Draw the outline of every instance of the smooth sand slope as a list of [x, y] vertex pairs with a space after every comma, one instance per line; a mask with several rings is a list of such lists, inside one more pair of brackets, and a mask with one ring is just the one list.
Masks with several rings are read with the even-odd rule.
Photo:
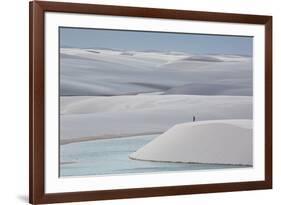
[[213, 120], [211, 121], [194, 122], [175, 125], [166, 132], [159, 136], [155, 139], [135, 152], [130, 155], [130, 158], [141, 160], [158, 161], [175, 162], [198, 163], [223, 164], [246, 165], [253, 165], [252, 150], [252, 120]]
[[90, 140], [131, 136], [155, 134], [161, 134], [176, 124], [188, 122], [192, 121], [194, 115], [197, 121], [208, 120], [231, 119], [252, 119], [252, 97], [242, 96], [199, 96], [177, 95], [137, 95], [134, 96], [93, 97], [95, 96], [81, 97], [77, 96], [69, 97], [61, 97], [60, 120], [60, 139], [62, 144]]

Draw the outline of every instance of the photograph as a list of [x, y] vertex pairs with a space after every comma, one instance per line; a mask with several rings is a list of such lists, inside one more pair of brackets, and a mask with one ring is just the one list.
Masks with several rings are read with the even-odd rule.
[[71, 27], [59, 27], [59, 161], [59, 176], [63, 177], [158, 173], [177, 172], [187, 172], [200, 170], [253, 168], [253, 36], [222, 35], [128, 30], [119, 30]]
[[272, 189], [272, 149], [273, 145], [272, 138], [272, 16], [252, 13], [216, 12], [211, 9], [193, 10], [150, 7], [142, 7], [63, 2], [31, 1], [29, 7], [29, 202], [33, 204], [45, 204], [167, 196]]

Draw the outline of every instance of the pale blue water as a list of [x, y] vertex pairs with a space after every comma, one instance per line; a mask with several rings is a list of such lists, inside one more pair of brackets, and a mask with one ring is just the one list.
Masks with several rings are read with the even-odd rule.
[[175, 171], [200, 170], [205, 169], [214, 169], [237, 168], [242, 168], [247, 166], [221, 165], [201, 164], [179, 163], [154, 162], [133, 160], [128, 157], [129, 155], [146, 144], [158, 135], [150, 135], [148, 136], [127, 137], [121, 138], [89, 141], [64, 145], [61, 146], [60, 151], [60, 159], [61, 163], [60, 168], [60, 176], [74, 176], [97, 175], [110, 175], [134, 173], [164, 172]]

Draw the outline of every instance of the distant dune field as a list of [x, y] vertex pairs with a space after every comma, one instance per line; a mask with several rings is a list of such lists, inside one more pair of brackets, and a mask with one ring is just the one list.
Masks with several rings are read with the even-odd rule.
[[61, 48], [60, 67], [60, 91], [62, 96], [82, 96], [89, 95], [99, 96], [132, 95], [140, 93], [162, 92], [162, 94], [210, 95], [219, 95], [252, 96], [252, 58], [248, 56], [230, 55], [194, 55], [177, 52], [159, 52], [153, 51], [149, 52], [139, 51], [127, 51], [127, 52], [115, 50], [89, 49]]

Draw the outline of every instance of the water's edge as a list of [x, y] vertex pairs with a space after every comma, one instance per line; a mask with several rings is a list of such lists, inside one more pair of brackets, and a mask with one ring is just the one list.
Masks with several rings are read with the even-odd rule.
[[129, 155], [149, 142], [159, 135], [149, 135], [125, 137], [91, 141], [87, 141], [61, 145], [60, 152], [60, 177], [74, 176], [103, 175], [138, 174], [142, 173], [179, 171], [202, 170], [215, 169], [238, 168], [245, 168], [250, 166], [228, 165], [211, 164], [189, 163], [157, 162], [151, 161], [134, 160], [129, 158]]

